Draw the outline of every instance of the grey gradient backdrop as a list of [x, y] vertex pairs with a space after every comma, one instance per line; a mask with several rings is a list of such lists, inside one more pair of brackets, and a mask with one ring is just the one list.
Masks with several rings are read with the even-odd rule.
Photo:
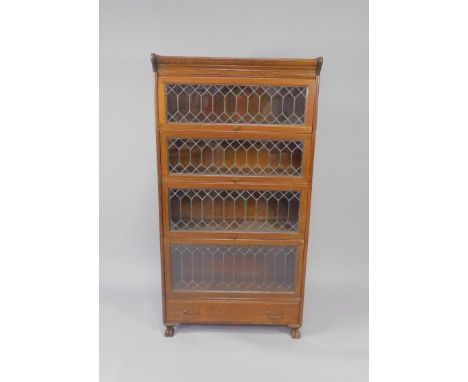
[[[100, 337], [101, 381], [215, 381], [222, 375], [222, 381], [283, 381], [293, 377], [311, 381], [366, 381], [368, 374], [368, 3], [361, 0], [275, 1], [141, 1], [101, 0], [100, 11], [100, 282]], [[169, 55], [232, 56], [243, 57], [324, 57], [320, 92], [309, 256], [302, 337], [299, 341], [290, 339], [287, 329], [280, 327], [208, 326], [184, 326], [177, 328], [174, 338], [164, 338], [161, 314], [160, 276], [152, 76], [150, 52]]]

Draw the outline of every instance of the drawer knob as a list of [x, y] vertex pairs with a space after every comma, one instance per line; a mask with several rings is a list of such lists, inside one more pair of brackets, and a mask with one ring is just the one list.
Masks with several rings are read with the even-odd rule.
[[279, 319], [283, 317], [283, 312], [280, 312], [276, 315], [272, 314], [271, 312], [267, 311], [266, 314], [269, 319]]
[[199, 315], [199, 311], [189, 312], [185, 310], [183, 310], [183, 315], [187, 317], [195, 317]]

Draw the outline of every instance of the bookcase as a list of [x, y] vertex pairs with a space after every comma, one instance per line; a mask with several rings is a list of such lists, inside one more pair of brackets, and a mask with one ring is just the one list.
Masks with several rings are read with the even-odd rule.
[[292, 338], [299, 338], [302, 319], [310, 210], [319, 82], [322, 59], [246, 59], [160, 56], [152, 53], [151, 58], [154, 73], [156, 134], [163, 304], [163, 320], [166, 327], [165, 336], [172, 338], [176, 324], [256, 324], [289, 326]]

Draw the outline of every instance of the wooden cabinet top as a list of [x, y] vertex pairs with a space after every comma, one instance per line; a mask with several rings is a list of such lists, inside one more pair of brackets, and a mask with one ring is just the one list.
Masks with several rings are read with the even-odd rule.
[[153, 71], [161, 75], [189, 75], [210, 76], [255, 77], [277, 77], [300, 78], [316, 78], [320, 73], [323, 60], [322, 57], [311, 59], [295, 59], [253, 58], [220, 58], [198, 57], [170, 56], [164, 56], [151, 54], [151, 59], [153, 67]]

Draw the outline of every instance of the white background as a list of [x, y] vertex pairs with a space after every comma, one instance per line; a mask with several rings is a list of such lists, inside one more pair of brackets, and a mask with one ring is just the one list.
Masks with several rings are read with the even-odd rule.
[[[0, 217], [0, 286], [2, 301], [0, 356], [2, 360], [0, 379], [8, 381], [92, 381], [98, 378], [98, 67], [98, 17], [96, 3], [83, 1], [73, 7], [63, 2], [13, 2], [0, 10], [0, 30], [2, 37], [0, 139], [0, 159], [2, 174]], [[467, 204], [466, 155], [467, 126], [465, 100], [467, 56], [465, 47], [466, 23], [463, 2], [401, 2], [371, 4], [371, 93], [370, 134], [371, 288], [370, 299], [371, 337], [370, 378], [374, 381], [466, 381], [467, 330], [466, 277], [467, 260], [466, 229]], [[288, 367], [293, 377], [296, 366], [292, 360]]]

